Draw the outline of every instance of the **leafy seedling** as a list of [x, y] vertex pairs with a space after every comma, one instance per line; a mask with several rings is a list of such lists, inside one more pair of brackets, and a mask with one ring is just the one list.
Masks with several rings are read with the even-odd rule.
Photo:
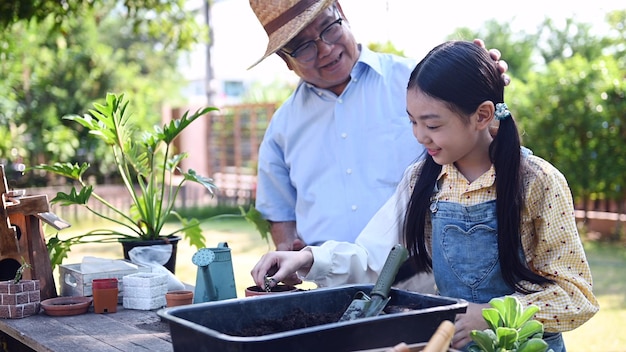
[[524, 308], [519, 300], [513, 296], [506, 296], [503, 298], [494, 298], [489, 302], [492, 308], [486, 308], [482, 310], [482, 315], [490, 328], [483, 330], [474, 330], [469, 334], [475, 344], [469, 347], [469, 352], [550, 352], [548, 345], [543, 339], [543, 324], [536, 320], [532, 319], [539, 310], [539, 307], [535, 305], [530, 305]]

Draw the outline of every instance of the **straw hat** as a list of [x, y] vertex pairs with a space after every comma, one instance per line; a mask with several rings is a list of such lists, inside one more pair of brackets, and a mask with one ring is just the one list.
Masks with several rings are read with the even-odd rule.
[[264, 56], [247, 69], [250, 69], [272, 54], [276, 52], [285, 45], [307, 26], [324, 10], [337, 0], [250, 0], [250, 5], [253, 11], [263, 26], [268, 35], [269, 42]]

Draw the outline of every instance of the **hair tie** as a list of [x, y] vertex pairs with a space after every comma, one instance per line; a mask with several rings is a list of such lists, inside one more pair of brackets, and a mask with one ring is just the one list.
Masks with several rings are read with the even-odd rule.
[[511, 117], [511, 114], [506, 104], [504, 103], [497, 103], [495, 107], [495, 112], [494, 114], [496, 119], [501, 121]]

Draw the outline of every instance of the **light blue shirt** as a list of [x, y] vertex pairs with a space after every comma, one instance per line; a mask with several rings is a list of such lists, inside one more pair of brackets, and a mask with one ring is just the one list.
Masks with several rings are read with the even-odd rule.
[[393, 193], [407, 166], [417, 159], [423, 150], [413, 135], [406, 111], [406, 89], [410, 73], [416, 64], [415, 60], [373, 52], [362, 46], [359, 60], [351, 72], [351, 81], [339, 97], [330, 91], [318, 88], [301, 81], [295, 91], [275, 113], [266, 132], [259, 151], [258, 178], [256, 207], [266, 219], [273, 221], [296, 221], [298, 234], [308, 244], [326, 241], [330, 239], [353, 242], [369, 220]]

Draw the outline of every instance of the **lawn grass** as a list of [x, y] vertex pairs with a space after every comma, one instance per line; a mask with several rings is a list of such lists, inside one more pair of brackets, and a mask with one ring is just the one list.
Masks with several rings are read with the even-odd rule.
[[[598, 351], [605, 352], [626, 352], [626, 311], [626, 246], [593, 242], [586, 242], [585, 245], [594, 280], [594, 291], [600, 303], [600, 311], [587, 323], [575, 330], [564, 334], [568, 352]], [[221, 242], [227, 242], [231, 252], [238, 297], [244, 297], [244, 289], [253, 284], [249, 273], [260, 257], [273, 247], [263, 240], [253, 226], [243, 219], [223, 219], [204, 222], [203, 226], [207, 247], [215, 247]], [[121, 245], [117, 244], [76, 245], [63, 264], [80, 263], [84, 256], [92, 256], [115, 259], [122, 256]], [[184, 240], [178, 243], [176, 275], [181, 281], [194, 285], [196, 277], [197, 269], [190, 259], [196, 250], [188, 245]], [[60, 236], [68, 235], [93, 227], [93, 224], [74, 224], [71, 228], [61, 231]], [[314, 288], [314, 284], [306, 283], [300, 288]], [[55, 277], [58, 287], [58, 270], [55, 270]]]
[[626, 307], [626, 247], [622, 244], [610, 244], [594, 242], [586, 242], [585, 247], [589, 263], [592, 271], [594, 288], [594, 292], [600, 304], [600, 310], [593, 318], [579, 328], [564, 334], [568, 352], [585, 352], [589, 351], [618, 352], [626, 351]]

